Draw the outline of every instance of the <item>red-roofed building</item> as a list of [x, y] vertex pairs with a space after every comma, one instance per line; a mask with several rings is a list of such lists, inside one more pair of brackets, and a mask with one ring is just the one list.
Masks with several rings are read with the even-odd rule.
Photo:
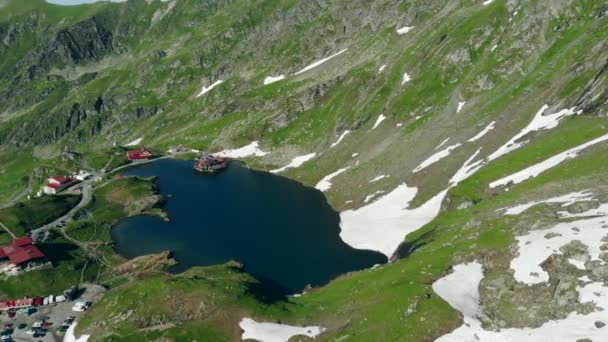
[[32, 244], [32, 238], [25, 236], [15, 239], [10, 245], [0, 246], [0, 261], [6, 261], [14, 268], [27, 269], [47, 262], [46, 257], [37, 247]]
[[11, 263], [18, 266], [30, 262], [30, 261], [44, 259], [45, 255], [34, 245], [27, 245], [29, 246], [17, 247], [14, 253], [12, 253], [8, 256]]
[[130, 151], [127, 152], [127, 156], [128, 160], [134, 161], [135, 160], [149, 159], [153, 156], [152, 152], [148, 149], [143, 147], [138, 149]]
[[27, 236], [22, 236], [24, 237], [21, 237], [14, 239], [11, 245], [20, 247], [33, 244], [33, 241], [31, 237]]
[[26, 308], [31, 306], [34, 305], [34, 299], [32, 298], [25, 298], [21, 299], [13, 300], [0, 301], [0, 311], [4, 311], [6, 310], [13, 309]]
[[48, 179], [50, 185], [51, 184], [63, 184], [69, 181], [69, 178], [65, 176], [59, 175], [55, 175], [57, 176], [52, 176], [52, 177]]
[[49, 178], [48, 180], [48, 184], [43, 187], [42, 191], [47, 194], [55, 194], [74, 184], [78, 183], [77, 179], [60, 175], [56, 175]]

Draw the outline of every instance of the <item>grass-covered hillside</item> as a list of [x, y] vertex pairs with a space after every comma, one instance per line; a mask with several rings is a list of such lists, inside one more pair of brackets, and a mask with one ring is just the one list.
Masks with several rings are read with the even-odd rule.
[[[238, 340], [248, 333], [240, 324], [247, 316], [257, 321], [323, 327], [321, 341], [435, 341], [464, 341], [471, 336], [449, 334], [459, 327], [474, 329], [482, 342], [490, 333], [513, 337], [528, 327], [527, 341], [544, 341], [539, 331], [569, 331], [574, 341], [594, 338], [603, 330], [591, 314], [599, 312], [608, 281], [606, 224], [608, 213], [608, 5], [601, 1], [479, 0], [454, 1], [144, 0], [63, 7], [36, 0], [0, 0], [0, 201], [17, 206], [0, 209], [0, 219], [24, 230], [46, 217], [20, 214], [25, 195], [34, 193], [47, 174], [85, 169], [109, 171], [124, 164], [126, 149], [147, 145], [160, 155], [171, 149], [211, 151], [242, 148], [223, 153], [245, 159], [249, 167], [269, 170], [322, 190], [333, 208], [341, 213], [343, 241], [355, 247], [373, 249], [393, 257], [390, 264], [341, 276], [325, 286], [307, 290], [305, 295], [271, 300], [259, 292], [258, 282], [234, 265], [197, 269], [171, 276], [162, 272], [166, 254], [122, 265], [137, 271], [121, 272], [122, 260], [112, 252], [109, 227], [120, 218], [140, 213], [159, 214], [160, 199], [151, 180], [133, 179], [105, 180], [94, 188], [95, 201], [85, 208], [89, 216], [67, 227], [63, 238], [73, 238], [79, 250], [100, 264], [95, 280], [110, 288], [105, 297], [85, 317], [77, 331], [92, 334], [91, 340]], [[454, 265], [474, 262], [483, 266], [483, 276], [470, 295], [476, 306], [473, 315], [434, 290], [433, 284], [451, 274]]]

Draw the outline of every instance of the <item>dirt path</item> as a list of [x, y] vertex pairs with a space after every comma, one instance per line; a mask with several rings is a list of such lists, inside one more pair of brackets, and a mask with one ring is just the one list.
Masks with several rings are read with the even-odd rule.
[[6, 226], [1, 222], [0, 221], [0, 226], [14, 239], [16, 239], [16, 235]]

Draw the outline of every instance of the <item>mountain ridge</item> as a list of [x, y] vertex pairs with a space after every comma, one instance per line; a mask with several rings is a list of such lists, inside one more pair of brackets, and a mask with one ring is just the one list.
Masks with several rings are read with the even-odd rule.
[[[387, 229], [395, 227], [397, 249], [390, 264], [342, 276], [320, 288], [307, 290], [308, 294], [268, 304], [251, 295], [246, 287], [257, 281], [228, 265], [175, 276], [154, 274], [112, 289], [78, 328], [101, 340], [122, 335], [136, 339], [133, 333], [168, 321], [177, 326], [142, 335], [151, 340], [206, 336], [222, 340], [239, 340], [241, 318], [322, 327], [321, 340], [383, 340], [430, 341], [449, 334], [472, 317], [432, 290], [434, 283], [478, 266], [482, 273], [477, 285], [479, 333], [540, 327], [548, 321], [563, 322], [571, 312], [592, 309], [583, 289], [607, 281], [606, 255], [590, 253], [588, 239], [557, 246], [538, 267], [548, 275], [542, 284], [524, 282], [510, 263], [527, 253], [523, 241], [546, 229], [552, 232], [565, 225], [564, 210], [571, 215], [601, 209], [606, 200], [607, 146], [601, 142], [577, 151], [553, 167], [545, 168], [545, 161], [608, 134], [608, 102], [608, 6], [597, 1], [389, 1], [208, 0], [134, 1], [66, 7], [12, 0], [0, 8], [0, 162], [0, 199], [7, 200], [36, 183], [36, 167], [68, 171], [82, 167], [98, 169], [115, 162], [133, 140], [161, 152], [177, 148], [213, 152], [239, 148], [249, 167], [271, 171], [321, 190], [334, 209], [357, 220], [342, 220], [344, 233], [358, 232], [348, 224], [365, 222], [368, 235], [356, 244], [378, 250]], [[165, 282], [172, 307], [180, 306], [176, 294], [185, 291], [205, 303], [216, 292], [229, 308], [209, 318], [190, 306], [179, 318], [145, 299], [145, 288], [160, 294]], [[590, 190], [591, 197], [566, 206], [548, 199]], [[516, 215], [506, 215], [502, 209], [537, 201], [537, 205]], [[126, 295], [142, 296], [142, 303], [119, 300]], [[595, 336], [590, 324], [576, 337]], [[79, 156], [75, 161], [65, 161], [66, 150]], [[118, 320], [131, 306], [135, 316]], [[582, 270], [568, 260], [585, 260]], [[208, 272], [231, 279], [218, 282]], [[541, 168], [539, 174], [528, 171], [534, 166]]]

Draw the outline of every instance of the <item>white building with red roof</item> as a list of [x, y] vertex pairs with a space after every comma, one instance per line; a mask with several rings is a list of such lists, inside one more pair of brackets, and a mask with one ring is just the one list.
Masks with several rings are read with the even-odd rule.
[[42, 191], [46, 194], [56, 194], [60, 192], [66, 188], [78, 182], [78, 180], [74, 178], [60, 175], [49, 177], [47, 185], [42, 188]]

